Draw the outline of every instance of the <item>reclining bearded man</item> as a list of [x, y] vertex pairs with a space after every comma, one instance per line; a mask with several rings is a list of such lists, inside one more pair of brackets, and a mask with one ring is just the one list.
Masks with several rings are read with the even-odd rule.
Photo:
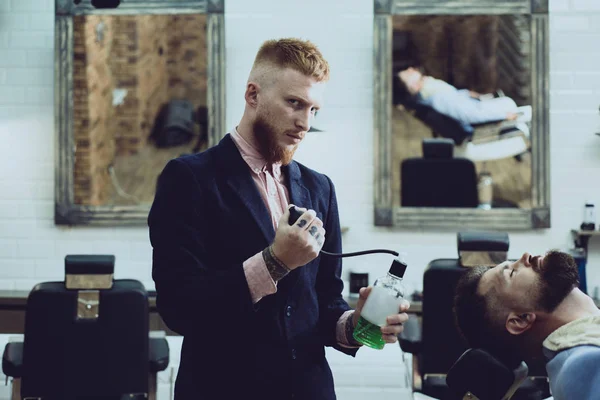
[[493, 267], [475, 267], [466, 271], [457, 285], [454, 306], [454, 311], [458, 328], [470, 346], [485, 349], [504, 362], [509, 363], [515, 362], [517, 358], [529, 361], [544, 356], [553, 400], [579, 399], [600, 399], [600, 311], [592, 299], [579, 289], [579, 276], [575, 260], [568, 254], [558, 251], [550, 251], [543, 256], [531, 256], [528, 252], [515, 262], [508, 261]]

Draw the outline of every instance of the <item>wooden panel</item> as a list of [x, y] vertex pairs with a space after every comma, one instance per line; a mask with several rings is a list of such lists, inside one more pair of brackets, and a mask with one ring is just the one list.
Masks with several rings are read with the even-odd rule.
[[76, 6], [73, 0], [56, 0], [55, 9], [57, 15], [80, 15], [101, 14], [124, 15], [140, 14], [191, 13], [223, 12], [224, 8], [224, 4], [223, 0], [121, 0], [120, 5], [115, 9], [97, 9], [91, 4], [91, 0], [82, 0]]
[[375, 161], [376, 165], [375, 172], [375, 225], [386, 226], [392, 225], [393, 221], [391, 209], [393, 201], [391, 183], [392, 176], [391, 171], [392, 164], [390, 144], [392, 140], [392, 130], [391, 126], [392, 110], [391, 78], [392, 64], [391, 50], [392, 32], [392, 20], [390, 16], [382, 15], [375, 15], [374, 34], [374, 63], [375, 67], [374, 80], [374, 109], [376, 113], [374, 120], [374, 135]]
[[10, 310], [0, 309], [0, 333], [5, 334], [23, 334], [25, 325], [25, 308], [17, 310]]
[[[24, 307], [13, 310], [0, 309], [0, 334], [23, 334], [25, 327], [25, 308]], [[168, 328], [158, 313], [156, 311], [150, 312], [149, 319], [149, 331], [165, 331], [170, 336], [180, 336]]]
[[[534, 16], [532, 20], [532, 72], [533, 114], [531, 140], [537, 150], [531, 153], [533, 157], [532, 174], [533, 186], [532, 190], [534, 207], [538, 208], [549, 209], [550, 199], [550, 169], [549, 148], [550, 144], [549, 111], [549, 29], [547, 16]], [[544, 227], [550, 227], [550, 217], [549, 212], [546, 220]]]
[[[0, 334], [5, 334], [9, 333], [24, 334], [26, 304], [29, 292], [25, 291], [4, 291], [0, 290]], [[168, 328], [158, 313], [156, 306], [156, 297], [150, 294], [149, 301], [150, 314], [149, 317], [149, 331], [164, 331], [170, 336], [180, 336]], [[411, 302], [410, 312], [420, 314], [422, 309], [420, 301]], [[345, 298], [351, 308], [355, 308], [357, 299], [349, 298]]]
[[548, 0], [375, 0], [375, 13], [410, 14], [443, 14], [447, 15], [454, 14], [515, 14], [548, 13]]

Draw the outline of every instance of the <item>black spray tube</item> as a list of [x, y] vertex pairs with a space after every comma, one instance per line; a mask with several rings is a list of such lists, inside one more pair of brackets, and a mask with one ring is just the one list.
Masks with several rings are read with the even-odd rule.
[[[391, 254], [397, 257], [400, 256], [398, 252], [392, 250], [382, 249], [375, 249], [371, 250], [367, 250], [355, 252], [347, 253], [332, 253], [321, 250], [320, 253], [331, 257], [339, 257], [337, 258], [358, 256], [368, 254], [383, 253], [387, 254]], [[288, 222], [290, 226], [294, 224], [303, 213], [297, 207], [293, 206], [289, 208], [290, 216]]]

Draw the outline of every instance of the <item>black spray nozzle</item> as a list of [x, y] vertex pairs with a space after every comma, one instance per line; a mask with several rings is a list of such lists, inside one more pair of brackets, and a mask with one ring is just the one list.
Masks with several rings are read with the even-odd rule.
[[292, 206], [289, 208], [290, 214], [288, 221], [288, 222], [290, 226], [294, 225], [303, 213], [295, 206]]
[[407, 267], [407, 264], [400, 257], [396, 257], [393, 261], [391, 266], [389, 270], [389, 273], [397, 277], [402, 278], [403, 278], [405, 272]]

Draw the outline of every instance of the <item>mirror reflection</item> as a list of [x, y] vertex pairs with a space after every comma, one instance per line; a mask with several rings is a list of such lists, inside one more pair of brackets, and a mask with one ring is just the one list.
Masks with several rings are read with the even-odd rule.
[[[392, 186], [394, 207], [415, 207], [532, 208], [531, 145], [530, 136], [532, 116], [531, 97], [530, 20], [528, 16], [498, 15], [394, 15], [392, 47], [392, 139], [393, 151]], [[439, 190], [431, 191], [429, 185], [438, 186]]]
[[125, 205], [152, 204], [157, 176], [169, 160], [180, 155], [204, 150], [208, 144], [206, 14], [182, 14], [178, 15], [82, 15], [73, 17], [73, 131], [75, 136], [74, 203], [80, 205]]

